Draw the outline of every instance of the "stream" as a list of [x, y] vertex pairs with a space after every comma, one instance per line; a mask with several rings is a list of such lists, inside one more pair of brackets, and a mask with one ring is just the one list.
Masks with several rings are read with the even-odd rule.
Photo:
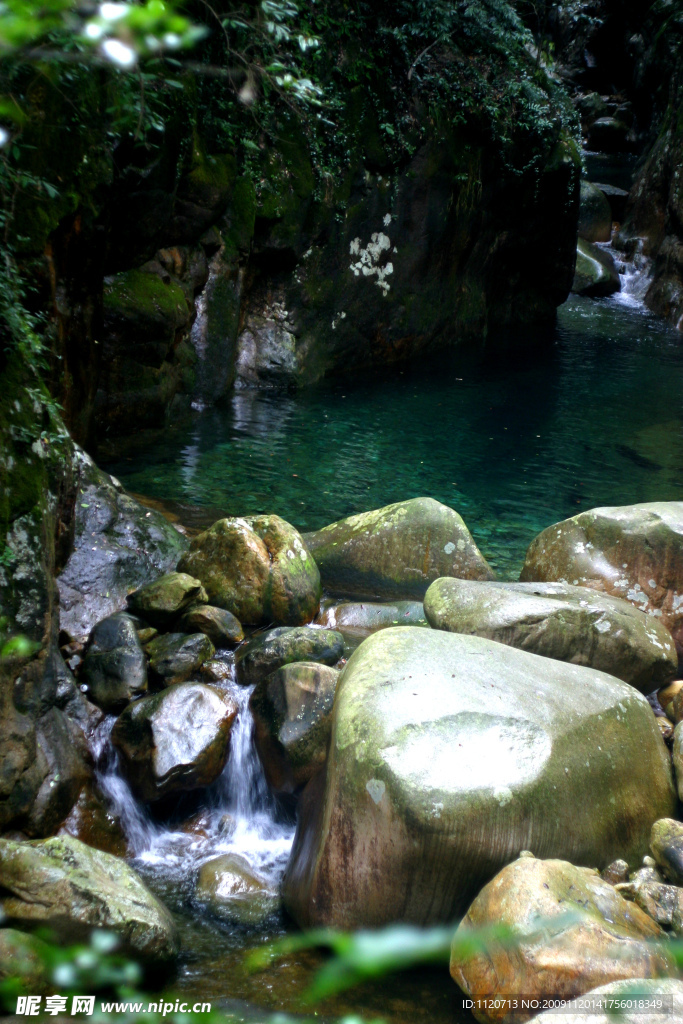
[[[502, 336], [477, 356], [445, 355], [383, 378], [336, 381], [298, 393], [237, 390], [223, 406], [207, 409], [190, 422], [117, 455], [106, 467], [129, 490], [160, 500], [189, 526], [206, 527], [222, 515], [277, 512], [302, 531], [318, 528], [342, 516], [418, 495], [430, 495], [459, 510], [481, 549], [502, 578], [516, 579], [530, 540], [549, 524], [594, 506], [683, 498], [683, 337], [642, 307], [649, 267], [641, 256], [626, 264], [616, 252], [623, 290], [609, 299], [596, 301], [572, 296], [559, 311], [556, 325], [527, 338]], [[177, 916], [183, 945], [175, 988], [228, 1009], [243, 1021], [278, 1021], [269, 1012], [301, 1013], [300, 997], [322, 959], [316, 952], [297, 953], [265, 972], [251, 975], [244, 966], [244, 951], [286, 933], [288, 924], [276, 917], [260, 933], [216, 921], [193, 900], [193, 884], [200, 864], [221, 853], [240, 852], [264, 880], [275, 887], [285, 867], [294, 832], [291, 816], [270, 795], [253, 743], [248, 689], [237, 686], [232, 675], [225, 686], [240, 706], [228, 762], [221, 778], [206, 793], [197, 823], [191, 830], [180, 826], [196, 809], [180, 807], [177, 821], [156, 822], [134, 797], [121, 774], [109, 739], [113, 718], [104, 721], [94, 744], [100, 785], [125, 827], [136, 868]], [[316, 1008], [322, 1021], [354, 1013], [369, 1022], [380, 1016], [389, 1024], [443, 1024], [468, 1020], [446, 969], [410, 973], [356, 990]]]

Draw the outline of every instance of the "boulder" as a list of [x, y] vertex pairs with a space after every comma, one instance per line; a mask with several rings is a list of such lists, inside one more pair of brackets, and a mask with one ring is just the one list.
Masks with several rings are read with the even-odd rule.
[[683, 885], [683, 823], [668, 817], [655, 822], [652, 827], [650, 843], [651, 851], [658, 866], [666, 877], [675, 885]]
[[91, 848], [69, 835], [25, 843], [0, 838], [0, 904], [9, 922], [24, 927], [48, 927], [64, 942], [82, 941], [93, 928], [110, 929], [118, 934], [129, 952], [147, 960], [168, 960], [178, 952], [178, 940], [172, 918], [164, 906], [152, 895], [132, 868], [122, 859]]
[[[671, 997], [671, 1016], [666, 1003], [664, 1012], [670, 1021], [677, 1021], [683, 1018], [683, 981], [667, 979], [631, 979], [603, 985], [585, 994], [583, 1000], [587, 1009], [574, 1012], [563, 1012], [561, 1016], [561, 1024], [617, 1024], [653, 1024], [653, 1006], [663, 998]], [[549, 1010], [532, 1019], [539, 1024], [558, 1024], [558, 1016], [555, 1011]], [[617, 1016], [614, 1011], [614, 1000], [626, 1000], [625, 1007]], [[642, 1000], [646, 1003], [645, 1008], [633, 1007], [633, 1000]]]
[[588, 588], [561, 583], [484, 583], [445, 578], [433, 582], [427, 592], [424, 603], [425, 613], [432, 628], [484, 637], [547, 657], [608, 672], [648, 694], [674, 677], [677, 671], [678, 659], [670, 632], [657, 620], [649, 617], [625, 600], [598, 593]]
[[60, 598], [60, 626], [72, 637], [84, 643], [95, 624], [125, 606], [127, 594], [152, 578], [173, 568], [188, 545], [187, 540], [157, 511], [146, 509], [126, 493], [117, 480], [98, 469], [88, 456], [77, 448], [74, 457], [74, 470], [77, 475], [78, 489], [74, 512], [74, 538], [70, 556], [57, 579]]
[[625, 122], [615, 117], [602, 117], [593, 122], [589, 130], [587, 143], [590, 150], [608, 153], [616, 153], [628, 151], [631, 147], [629, 139], [629, 127]]
[[305, 539], [318, 565], [324, 586], [332, 592], [355, 598], [389, 598], [422, 599], [430, 583], [436, 578], [449, 575], [468, 579], [487, 580], [493, 578], [493, 572], [477, 548], [464, 522], [458, 513], [433, 499], [423, 497], [395, 503], [380, 509], [355, 515], [305, 535]]
[[550, 527], [535, 538], [528, 550], [520, 578], [524, 581], [556, 581], [585, 586], [628, 600], [643, 611], [659, 619], [672, 634], [680, 656], [683, 646], [683, 502], [656, 502], [627, 506], [594, 508]]
[[112, 731], [112, 741], [122, 755], [123, 765], [132, 787], [143, 800], [153, 801], [170, 792], [193, 789], [209, 785], [219, 776], [227, 760], [231, 726], [237, 714], [237, 704], [205, 684], [188, 683], [174, 686], [158, 694], [146, 697], [130, 705], [117, 720]]
[[668, 720], [676, 725], [679, 719], [678, 717], [683, 711], [683, 707], [681, 707], [681, 697], [675, 704], [675, 700], [683, 688], [683, 680], [677, 679], [658, 691], [657, 699]]
[[175, 619], [190, 606], [209, 601], [200, 581], [185, 573], [179, 572], [170, 572], [145, 585], [128, 595], [127, 604], [130, 611], [158, 629], [166, 629], [171, 627]]
[[[511, 996], [521, 999], [572, 999], [600, 985], [623, 979], [674, 976], [676, 972], [674, 957], [655, 940], [664, 936], [660, 928], [638, 907], [622, 898], [614, 887], [602, 880], [596, 871], [559, 860], [541, 860], [524, 855], [503, 869], [476, 897], [454, 936], [450, 967], [451, 976], [466, 994], [475, 1000]], [[463, 957], [457, 942], [469, 932], [497, 925], [507, 926], [516, 933], [511, 943], [491, 941], [468, 957]], [[511, 1022], [529, 1020], [535, 1012], [511, 1008], [503, 997], [498, 1005], [472, 1011], [479, 1021]]]
[[373, 927], [399, 920], [421, 924], [456, 918], [479, 889], [522, 849], [603, 868], [619, 855], [635, 866], [647, 849], [651, 824], [675, 803], [669, 759], [647, 700], [632, 687], [601, 672], [544, 658], [478, 637], [398, 626], [375, 633], [352, 654], [338, 682], [326, 770], [306, 787], [290, 862], [283, 881], [285, 904], [299, 924], [346, 928]]
[[622, 897], [635, 903], [662, 928], [680, 935], [683, 907], [683, 889], [676, 886], [656, 881], [649, 881], [638, 878], [617, 884], [616, 889]]
[[344, 643], [342, 635], [338, 632], [321, 628], [305, 627], [279, 627], [252, 638], [238, 649], [235, 656], [235, 663], [237, 674], [237, 681], [243, 685], [254, 685], [282, 666], [296, 662], [317, 662], [327, 665], [334, 665], [342, 658], [344, 651]]
[[586, 181], [581, 181], [580, 190], [580, 207], [578, 229], [579, 238], [589, 242], [609, 242], [611, 238], [612, 220], [612, 211], [608, 200], [601, 188]]
[[218, 917], [231, 923], [254, 926], [260, 926], [279, 909], [280, 901], [279, 895], [262, 879], [257, 876], [246, 859], [235, 853], [221, 855], [206, 862], [200, 867], [195, 894], [196, 898]]
[[128, 842], [121, 819], [95, 785], [90, 780], [83, 788], [77, 801], [59, 830], [58, 835], [70, 835], [91, 847], [117, 856], [126, 857], [129, 851]]
[[377, 630], [397, 625], [428, 626], [422, 602], [414, 601], [396, 601], [389, 603], [361, 602], [327, 600], [323, 602], [314, 624], [332, 629], [337, 629], [345, 635], [364, 637]]
[[577, 256], [575, 273], [572, 289], [573, 293], [594, 298], [606, 297], [614, 293], [619, 292], [621, 287], [619, 275], [613, 258], [610, 253], [589, 242], [579, 239], [577, 246]]
[[132, 618], [124, 613], [117, 613], [103, 620], [95, 626], [90, 636], [81, 673], [81, 678], [91, 700], [106, 711], [124, 705], [147, 690], [147, 669], [145, 656]]
[[177, 629], [189, 633], [203, 633], [219, 648], [237, 644], [244, 640], [244, 632], [238, 619], [229, 611], [206, 604], [197, 604], [187, 609], [183, 614], [177, 624]]
[[289, 664], [277, 670], [257, 684], [250, 698], [250, 707], [254, 719], [256, 744], [269, 784], [278, 791], [291, 792], [308, 782], [325, 763], [331, 727], [331, 715], [339, 671], [326, 665], [305, 662]]
[[211, 603], [232, 613], [241, 622], [249, 624], [273, 623], [285, 625], [299, 625], [311, 621], [318, 611], [321, 593], [320, 577], [317, 566], [299, 533], [279, 516], [266, 515], [254, 517], [223, 519], [193, 539], [189, 550], [180, 561], [178, 568], [194, 575], [202, 581]]
[[596, 189], [604, 195], [610, 207], [611, 213], [611, 220], [620, 222], [624, 219], [629, 193], [627, 190], [611, 184], [592, 182], [592, 187]]
[[149, 666], [151, 671], [168, 685], [180, 683], [188, 680], [199, 671], [203, 664], [214, 656], [215, 649], [209, 638], [202, 633], [188, 635], [180, 633], [171, 633], [158, 636], [148, 644], [146, 649], [150, 659]]

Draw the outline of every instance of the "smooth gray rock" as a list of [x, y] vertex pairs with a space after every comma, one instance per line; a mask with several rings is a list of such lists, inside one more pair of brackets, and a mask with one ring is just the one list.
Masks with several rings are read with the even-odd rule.
[[117, 720], [112, 731], [112, 741], [122, 755], [123, 765], [132, 787], [143, 800], [153, 801], [173, 791], [189, 790], [209, 785], [219, 776], [227, 760], [231, 727], [237, 713], [237, 706], [230, 698], [201, 683], [177, 684], [158, 694], [146, 697], [131, 704]]
[[244, 685], [251, 685], [257, 683], [282, 666], [296, 662], [319, 662], [326, 665], [335, 665], [344, 654], [344, 641], [340, 633], [330, 630], [303, 626], [305, 627], [279, 627], [251, 638], [236, 651], [235, 660], [238, 682]]
[[173, 568], [189, 542], [157, 511], [146, 509], [124, 491], [118, 481], [98, 469], [86, 454], [76, 448], [73, 465], [79, 482], [75, 511], [75, 531], [72, 551], [65, 566], [57, 578], [60, 598], [60, 627], [76, 639], [85, 642], [95, 624], [125, 606], [128, 593], [158, 575]]
[[680, 655], [683, 650], [683, 502], [653, 502], [627, 506], [595, 508], [549, 527], [536, 537], [528, 549], [520, 578], [524, 581], [556, 581], [585, 586], [625, 599], [660, 621], [671, 632]]
[[671, 634], [658, 620], [648, 616], [625, 600], [598, 593], [588, 588], [561, 583], [484, 583], [445, 578], [433, 582], [425, 597], [424, 606], [426, 617], [433, 628], [483, 637], [544, 656], [608, 672], [648, 694], [669, 682], [677, 673], [678, 659]]
[[477, 547], [467, 527], [457, 512], [431, 498], [422, 497], [396, 503], [377, 510], [361, 513], [329, 525], [314, 533], [305, 534], [304, 538], [319, 567], [323, 585], [331, 592], [354, 598], [377, 598], [422, 599], [430, 583], [438, 577], [449, 575], [473, 579], [494, 579], [494, 574]]
[[372, 927], [398, 920], [420, 923], [455, 920], [478, 889], [521, 850], [602, 868], [619, 856], [635, 866], [647, 849], [651, 824], [676, 806], [669, 759], [647, 700], [632, 687], [603, 673], [530, 654], [485, 639], [400, 626], [375, 633], [349, 659], [338, 684], [333, 713], [332, 738], [325, 772], [304, 789], [294, 846], [283, 884], [286, 907], [301, 926]]
[[178, 941], [175, 927], [168, 911], [149, 891], [134, 870], [122, 859], [91, 848], [71, 836], [61, 836], [28, 843], [0, 839], [0, 904], [8, 921], [25, 928], [48, 927], [64, 942], [82, 941], [93, 928], [111, 929], [119, 935], [128, 951], [150, 960], [168, 960], [178, 952]]
[[95, 626], [90, 636], [81, 673], [81, 679], [86, 686], [89, 699], [105, 710], [109, 710], [127, 703], [147, 690], [147, 668], [145, 655], [141, 646], [133, 619], [125, 613], [118, 613], [103, 620]]

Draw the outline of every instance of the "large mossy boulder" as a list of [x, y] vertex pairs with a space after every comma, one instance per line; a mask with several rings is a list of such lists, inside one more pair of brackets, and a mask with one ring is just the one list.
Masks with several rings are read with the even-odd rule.
[[611, 238], [612, 220], [612, 210], [608, 199], [601, 188], [583, 179], [580, 186], [580, 206], [578, 230], [579, 238], [591, 243], [600, 242], [609, 242]]
[[238, 649], [235, 658], [238, 682], [244, 685], [254, 685], [280, 667], [296, 662], [317, 662], [327, 665], [334, 665], [343, 657], [344, 643], [342, 635], [337, 631], [303, 626], [299, 627], [279, 627], [251, 638]]
[[580, 238], [577, 244], [577, 253], [575, 274], [572, 286], [573, 293], [593, 298], [606, 297], [620, 291], [621, 285], [619, 275], [613, 258], [611, 254], [595, 245]]
[[683, 650], [683, 502], [654, 502], [625, 506], [595, 508], [549, 527], [535, 538], [528, 549], [520, 578], [524, 581], [556, 581], [588, 587], [625, 599], [660, 621], [672, 633], [679, 655]]
[[60, 600], [60, 626], [72, 637], [84, 642], [97, 622], [124, 607], [129, 593], [156, 576], [173, 568], [189, 543], [159, 512], [144, 508], [124, 491], [118, 481], [99, 470], [85, 454], [77, 450], [74, 456], [74, 469], [77, 479], [77, 497], [74, 510], [74, 540], [68, 560], [57, 578]]
[[153, 801], [171, 792], [194, 789], [210, 785], [220, 774], [227, 761], [231, 727], [238, 711], [236, 703], [203, 683], [186, 683], [176, 685], [158, 694], [146, 697], [131, 704], [117, 720], [112, 731], [112, 740], [122, 757], [124, 769], [133, 789], [143, 800]]
[[245, 857], [232, 853], [218, 856], [206, 862], [200, 868], [194, 897], [215, 916], [230, 923], [255, 927], [261, 926], [280, 909], [280, 895], [253, 871]]
[[304, 662], [290, 664], [282, 667], [257, 684], [250, 698], [250, 707], [254, 719], [256, 744], [269, 784], [278, 791], [291, 792], [307, 783], [325, 763], [331, 727], [331, 715], [339, 671], [327, 665]]
[[[623, 897], [594, 870], [579, 867], [562, 860], [541, 860], [524, 855], [503, 869], [476, 897], [455, 934], [450, 965], [451, 975], [463, 991], [475, 1002], [474, 1016], [480, 1021], [506, 1023], [531, 1019], [535, 1009], [520, 1009], [521, 1000], [571, 1000], [598, 986], [623, 979], [659, 978], [676, 975], [675, 959], [661, 942], [665, 934], [647, 914]], [[482, 949], [464, 956], [459, 942], [473, 931], [505, 925], [515, 933], [508, 942], [485, 941]], [[477, 1001], [492, 1000], [486, 1009], [477, 1008]], [[519, 1000], [517, 1008], [510, 1005], [509, 997]]]
[[191, 606], [207, 602], [208, 598], [200, 582], [187, 574], [178, 572], [170, 572], [136, 590], [127, 596], [127, 606], [130, 611], [158, 629], [167, 629], [171, 627], [175, 619]]
[[321, 595], [320, 575], [317, 566], [301, 536], [289, 523], [274, 514], [254, 517], [223, 519], [193, 539], [189, 550], [180, 561], [177, 569], [197, 577], [204, 584], [210, 603], [229, 611], [242, 622], [253, 625], [264, 623], [295, 626], [308, 622], [317, 614]]
[[0, 839], [0, 905], [8, 922], [24, 928], [47, 927], [65, 942], [82, 941], [93, 928], [110, 929], [118, 934], [129, 952], [148, 960], [168, 960], [178, 952], [178, 941], [173, 920], [163, 905], [152, 895], [132, 868], [122, 859], [92, 848], [68, 835], [27, 843]]
[[647, 851], [651, 824], [675, 805], [670, 762], [649, 704], [634, 688], [596, 670], [557, 662], [484, 639], [400, 626], [373, 634], [350, 658], [338, 683], [326, 771], [305, 788], [292, 855], [284, 879], [285, 905], [301, 926], [372, 927], [398, 920], [420, 923], [454, 919], [484, 884], [522, 850], [601, 868], [621, 856], [635, 867]]
[[562, 583], [482, 583], [444, 578], [432, 583], [424, 599], [425, 613], [432, 627], [462, 634], [480, 636], [547, 657], [608, 672], [648, 694], [670, 681], [677, 673], [678, 659], [671, 635], [661, 622], [646, 615], [625, 600], [598, 593], [586, 587], [577, 587]]
[[89, 698], [100, 707], [107, 710], [124, 705], [147, 690], [147, 668], [145, 656], [132, 618], [123, 612], [108, 617], [97, 624], [90, 635], [81, 674], [82, 685], [86, 686]]
[[388, 598], [421, 599], [432, 581], [441, 576], [486, 580], [493, 578], [493, 572], [479, 551], [468, 529], [458, 513], [433, 499], [423, 497], [400, 502], [375, 510], [355, 515], [305, 535], [305, 540], [319, 567], [323, 585], [332, 592], [355, 598]]

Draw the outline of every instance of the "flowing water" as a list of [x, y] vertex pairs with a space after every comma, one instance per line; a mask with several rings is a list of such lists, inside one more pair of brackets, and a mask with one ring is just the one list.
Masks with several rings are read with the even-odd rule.
[[[617, 252], [623, 291], [609, 300], [594, 301], [573, 296], [559, 311], [555, 328], [522, 339], [508, 337], [474, 357], [455, 354], [390, 375], [334, 382], [299, 393], [237, 391], [228, 402], [114, 459], [107, 467], [129, 490], [161, 499], [191, 525], [205, 526], [223, 514], [279, 513], [302, 530], [318, 528], [339, 517], [416, 495], [431, 495], [460, 511], [486, 556], [502, 577], [517, 578], [530, 539], [549, 524], [597, 505], [683, 498], [683, 336], [642, 308], [649, 267], [641, 255], [627, 263]], [[177, 984], [187, 994], [222, 1002], [245, 1020], [268, 1021], [263, 1009], [296, 1012], [302, 991], [321, 960], [316, 953], [299, 953], [264, 974], [250, 974], [244, 967], [244, 950], [284, 933], [285, 921], [273, 918], [259, 934], [220, 924], [192, 896], [198, 866], [219, 853], [240, 852], [270, 887], [278, 885], [294, 835], [291, 820], [269, 793], [253, 743], [248, 691], [232, 681], [227, 686], [240, 708], [226, 770], [198, 807], [182, 804], [172, 820], [157, 821], [137, 803], [121, 774], [109, 738], [113, 719], [104, 722], [95, 742], [100, 785], [123, 822], [136, 866], [178, 916], [184, 942]], [[329, 1020], [354, 1011], [369, 1021], [380, 1015], [390, 1024], [443, 1024], [464, 1019], [457, 992], [444, 970], [394, 977], [387, 983], [365, 986], [318, 1009]], [[193, 811], [193, 825], [182, 824]]]

